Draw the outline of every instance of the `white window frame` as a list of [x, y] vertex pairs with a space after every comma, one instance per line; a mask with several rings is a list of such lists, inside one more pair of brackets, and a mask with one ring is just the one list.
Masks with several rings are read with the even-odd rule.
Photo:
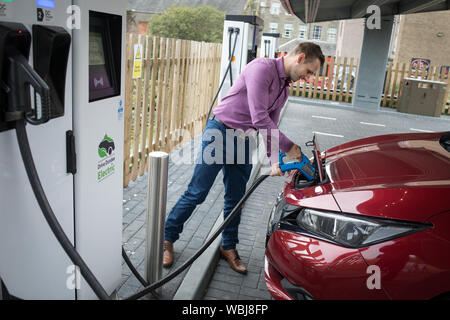
[[322, 36], [323, 27], [321, 26], [315, 25], [313, 28], [313, 33], [312, 38], [315, 40], [321, 40]]
[[278, 33], [278, 23], [271, 23], [269, 24], [270, 32], [271, 33]]
[[337, 40], [337, 28], [333, 27], [329, 27], [327, 31], [327, 41], [332, 42], [336, 42]]
[[278, 15], [280, 14], [280, 10], [281, 4], [278, 2], [272, 2], [270, 10], [270, 14], [274, 15]]
[[[299, 28], [299, 38], [302, 39], [306, 39], [307, 37], [307, 26], [305, 25], [300, 25]], [[303, 37], [302, 35], [303, 33]]]
[[261, 15], [263, 13], [265, 13], [265, 8], [266, 10], [267, 6], [266, 2], [261, 2], [260, 5], [260, 11]]
[[283, 37], [286, 38], [291, 38], [292, 36], [293, 27], [292, 24], [284, 24], [284, 28]]

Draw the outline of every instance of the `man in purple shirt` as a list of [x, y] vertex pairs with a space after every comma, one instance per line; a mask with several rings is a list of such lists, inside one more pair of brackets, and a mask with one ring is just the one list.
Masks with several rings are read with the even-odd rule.
[[[324, 62], [324, 57], [319, 46], [309, 42], [299, 44], [285, 56], [277, 59], [255, 59], [245, 68], [227, 94], [213, 112], [214, 116], [208, 121], [202, 137], [202, 145], [192, 177], [187, 189], [172, 209], [166, 220], [165, 231], [163, 266], [170, 267], [173, 262], [173, 244], [179, 237], [185, 221], [189, 218], [196, 206], [204, 201], [218, 173], [222, 170], [225, 189], [224, 202], [224, 220], [244, 195], [252, 167], [250, 141], [249, 137], [233, 133], [256, 131], [265, 132], [265, 142], [268, 156], [272, 164], [271, 176], [282, 176], [277, 159], [279, 148], [291, 159], [301, 159], [301, 148], [290, 140], [279, 130], [277, 125], [281, 111], [288, 97], [290, 82], [295, 82], [301, 79], [306, 80], [320, 69]], [[238, 241], [238, 228], [240, 221], [240, 211], [222, 233], [221, 256], [227, 260], [231, 268], [237, 272], [245, 274], [247, 270], [236, 249]]]

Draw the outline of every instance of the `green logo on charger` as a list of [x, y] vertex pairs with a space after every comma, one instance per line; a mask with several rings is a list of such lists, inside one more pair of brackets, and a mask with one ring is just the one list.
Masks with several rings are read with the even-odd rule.
[[98, 147], [98, 154], [101, 160], [97, 163], [97, 178], [98, 182], [102, 181], [106, 178], [112, 175], [115, 171], [115, 158], [114, 153], [115, 147], [114, 140], [105, 134], [103, 138]]
[[111, 155], [115, 149], [115, 147], [114, 140], [105, 134], [104, 138], [103, 139], [99, 145], [98, 149], [98, 153], [101, 159]]

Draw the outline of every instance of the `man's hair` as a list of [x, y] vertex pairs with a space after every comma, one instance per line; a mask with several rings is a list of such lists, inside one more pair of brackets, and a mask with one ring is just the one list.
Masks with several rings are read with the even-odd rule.
[[320, 62], [321, 66], [325, 63], [325, 58], [319, 45], [316, 44], [311, 42], [304, 42], [299, 44], [289, 53], [291, 53], [297, 55], [297, 54], [304, 53], [306, 58], [305, 62], [310, 62], [317, 58]]

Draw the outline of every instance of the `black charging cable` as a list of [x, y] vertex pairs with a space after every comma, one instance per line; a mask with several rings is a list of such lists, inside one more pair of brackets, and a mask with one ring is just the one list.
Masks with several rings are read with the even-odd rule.
[[[234, 28], [232, 27], [231, 26], [228, 30], [229, 34], [229, 47], [228, 45], [229, 60], [232, 60], [234, 56], [234, 50], [232, 53], [232, 47], [231, 49], [232, 43], [232, 36], [234, 32]], [[230, 89], [233, 85], [233, 76], [231, 68], [230, 69], [229, 75], [230, 77]], [[237, 39], [237, 34], [236, 37]]]
[[20, 151], [29, 180], [37, 201], [50, 228], [60, 244], [73, 263], [78, 266], [82, 275], [100, 300], [109, 300], [111, 299], [105, 290], [76, 250], [60, 225], [50, 205], [42, 186], [35, 166], [31, 151], [25, 126], [26, 124], [25, 119], [15, 121], [16, 133]]
[[[222, 88], [227, 76], [228, 71], [229, 72], [231, 73], [231, 66], [235, 51], [238, 37], [240, 30], [239, 28], [233, 28], [236, 35], [234, 42], [232, 53], [230, 59], [229, 57], [229, 61], [228, 66], [224, 75], [222, 79], [221, 83], [213, 100], [210, 106], [207, 118], [206, 118], [208, 122], [208, 120], [210, 117], [211, 112], [214, 105]], [[231, 40], [231, 36], [230, 34], [230, 38]]]

